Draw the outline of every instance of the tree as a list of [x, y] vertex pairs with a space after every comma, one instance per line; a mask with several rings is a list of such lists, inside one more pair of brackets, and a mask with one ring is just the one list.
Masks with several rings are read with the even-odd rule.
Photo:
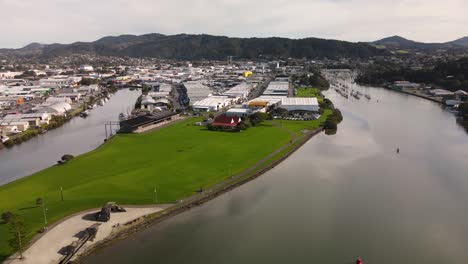
[[61, 159], [63, 162], [67, 162], [73, 159], [74, 157], [74, 156], [70, 154], [66, 154], [62, 156]]
[[3, 212], [1, 216], [1, 218], [4, 222], [4, 223], [8, 224], [11, 220], [13, 216], [14, 216], [12, 212], [8, 211], [4, 212]]
[[24, 221], [23, 219], [20, 215], [14, 214], [11, 218], [9, 222], [9, 227], [10, 235], [9, 244], [12, 249], [16, 251], [19, 251], [20, 257], [21, 260], [23, 257], [23, 241], [25, 241], [25, 235], [26, 233]]
[[39, 206], [43, 206], [44, 202], [42, 198], [37, 198], [36, 201], [36, 206], [39, 207]]

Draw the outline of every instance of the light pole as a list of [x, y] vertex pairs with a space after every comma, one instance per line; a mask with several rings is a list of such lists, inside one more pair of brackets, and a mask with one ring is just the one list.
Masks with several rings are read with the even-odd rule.
[[43, 213], [45, 226], [47, 226], [47, 220], [46, 211], [49, 210], [45, 208], [45, 202], [43, 202], [42, 207], [43, 209]]
[[157, 203], [157, 190], [155, 185], [154, 192], [154, 202]]

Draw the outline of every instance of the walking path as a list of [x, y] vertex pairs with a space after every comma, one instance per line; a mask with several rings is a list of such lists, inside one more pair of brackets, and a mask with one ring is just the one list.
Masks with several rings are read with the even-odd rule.
[[19, 259], [18, 256], [14, 256], [3, 263], [12, 264], [46, 264], [57, 263], [63, 256], [60, 252], [65, 247], [78, 240], [78, 234], [95, 223], [100, 223], [96, 237], [92, 242], [88, 241], [83, 248], [89, 247], [97, 242], [103, 240], [111, 234], [116, 225], [121, 225], [139, 218], [168, 208], [171, 205], [160, 205], [149, 207], [124, 207], [128, 212], [116, 213], [112, 213], [109, 221], [104, 223], [85, 219], [91, 214], [100, 211], [100, 208], [93, 209], [78, 213], [60, 222], [50, 229], [27, 249], [23, 254], [23, 259]]

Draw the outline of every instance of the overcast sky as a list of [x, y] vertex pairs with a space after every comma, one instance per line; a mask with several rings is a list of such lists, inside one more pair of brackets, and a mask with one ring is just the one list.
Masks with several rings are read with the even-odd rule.
[[240, 37], [260, 37], [277, 36], [294, 38], [315, 37], [355, 41], [370, 41], [393, 35], [399, 35], [419, 41], [430, 42], [443, 42], [453, 40], [468, 35], [468, 0], [286, 0], [0, 0], [1, 35], [0, 40], [0, 47], [9, 48], [17, 48], [33, 42], [48, 43], [69, 43], [77, 41], [93, 41], [107, 35], [158, 33], [168, 34], [187, 33], [197, 34], [202, 33]]

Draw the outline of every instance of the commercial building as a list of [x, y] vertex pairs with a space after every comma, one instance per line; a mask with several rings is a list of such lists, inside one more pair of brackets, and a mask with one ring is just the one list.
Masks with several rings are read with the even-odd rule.
[[268, 96], [288, 96], [289, 92], [289, 82], [279, 81], [273, 81], [275, 82], [270, 82], [270, 83], [264, 92], [263, 95]]
[[192, 104], [198, 101], [202, 100], [212, 94], [212, 92], [211, 88], [205, 85], [200, 81], [189, 81], [184, 83], [185, 88], [186, 87], [187, 91], [187, 95], [189, 99], [191, 104]]
[[228, 97], [229, 96], [211, 96], [209, 97], [199, 101], [195, 102], [192, 107], [195, 112], [200, 112], [217, 111], [228, 106], [232, 105], [233, 101], [233, 99]]
[[244, 83], [240, 83], [242, 84], [237, 85], [222, 94], [230, 97], [243, 99], [247, 98], [249, 94], [254, 87], [252, 84]]
[[319, 110], [319, 106], [317, 98], [313, 97], [302, 98], [294, 97], [292, 98], [282, 98], [281, 101], [281, 105], [280, 107], [285, 109], [289, 111], [299, 111], [314, 112], [318, 112]]
[[226, 111], [225, 115], [229, 117], [235, 117], [233, 116], [242, 117], [246, 117], [252, 115], [254, 112], [254, 110], [250, 108], [232, 108], [227, 111]]

